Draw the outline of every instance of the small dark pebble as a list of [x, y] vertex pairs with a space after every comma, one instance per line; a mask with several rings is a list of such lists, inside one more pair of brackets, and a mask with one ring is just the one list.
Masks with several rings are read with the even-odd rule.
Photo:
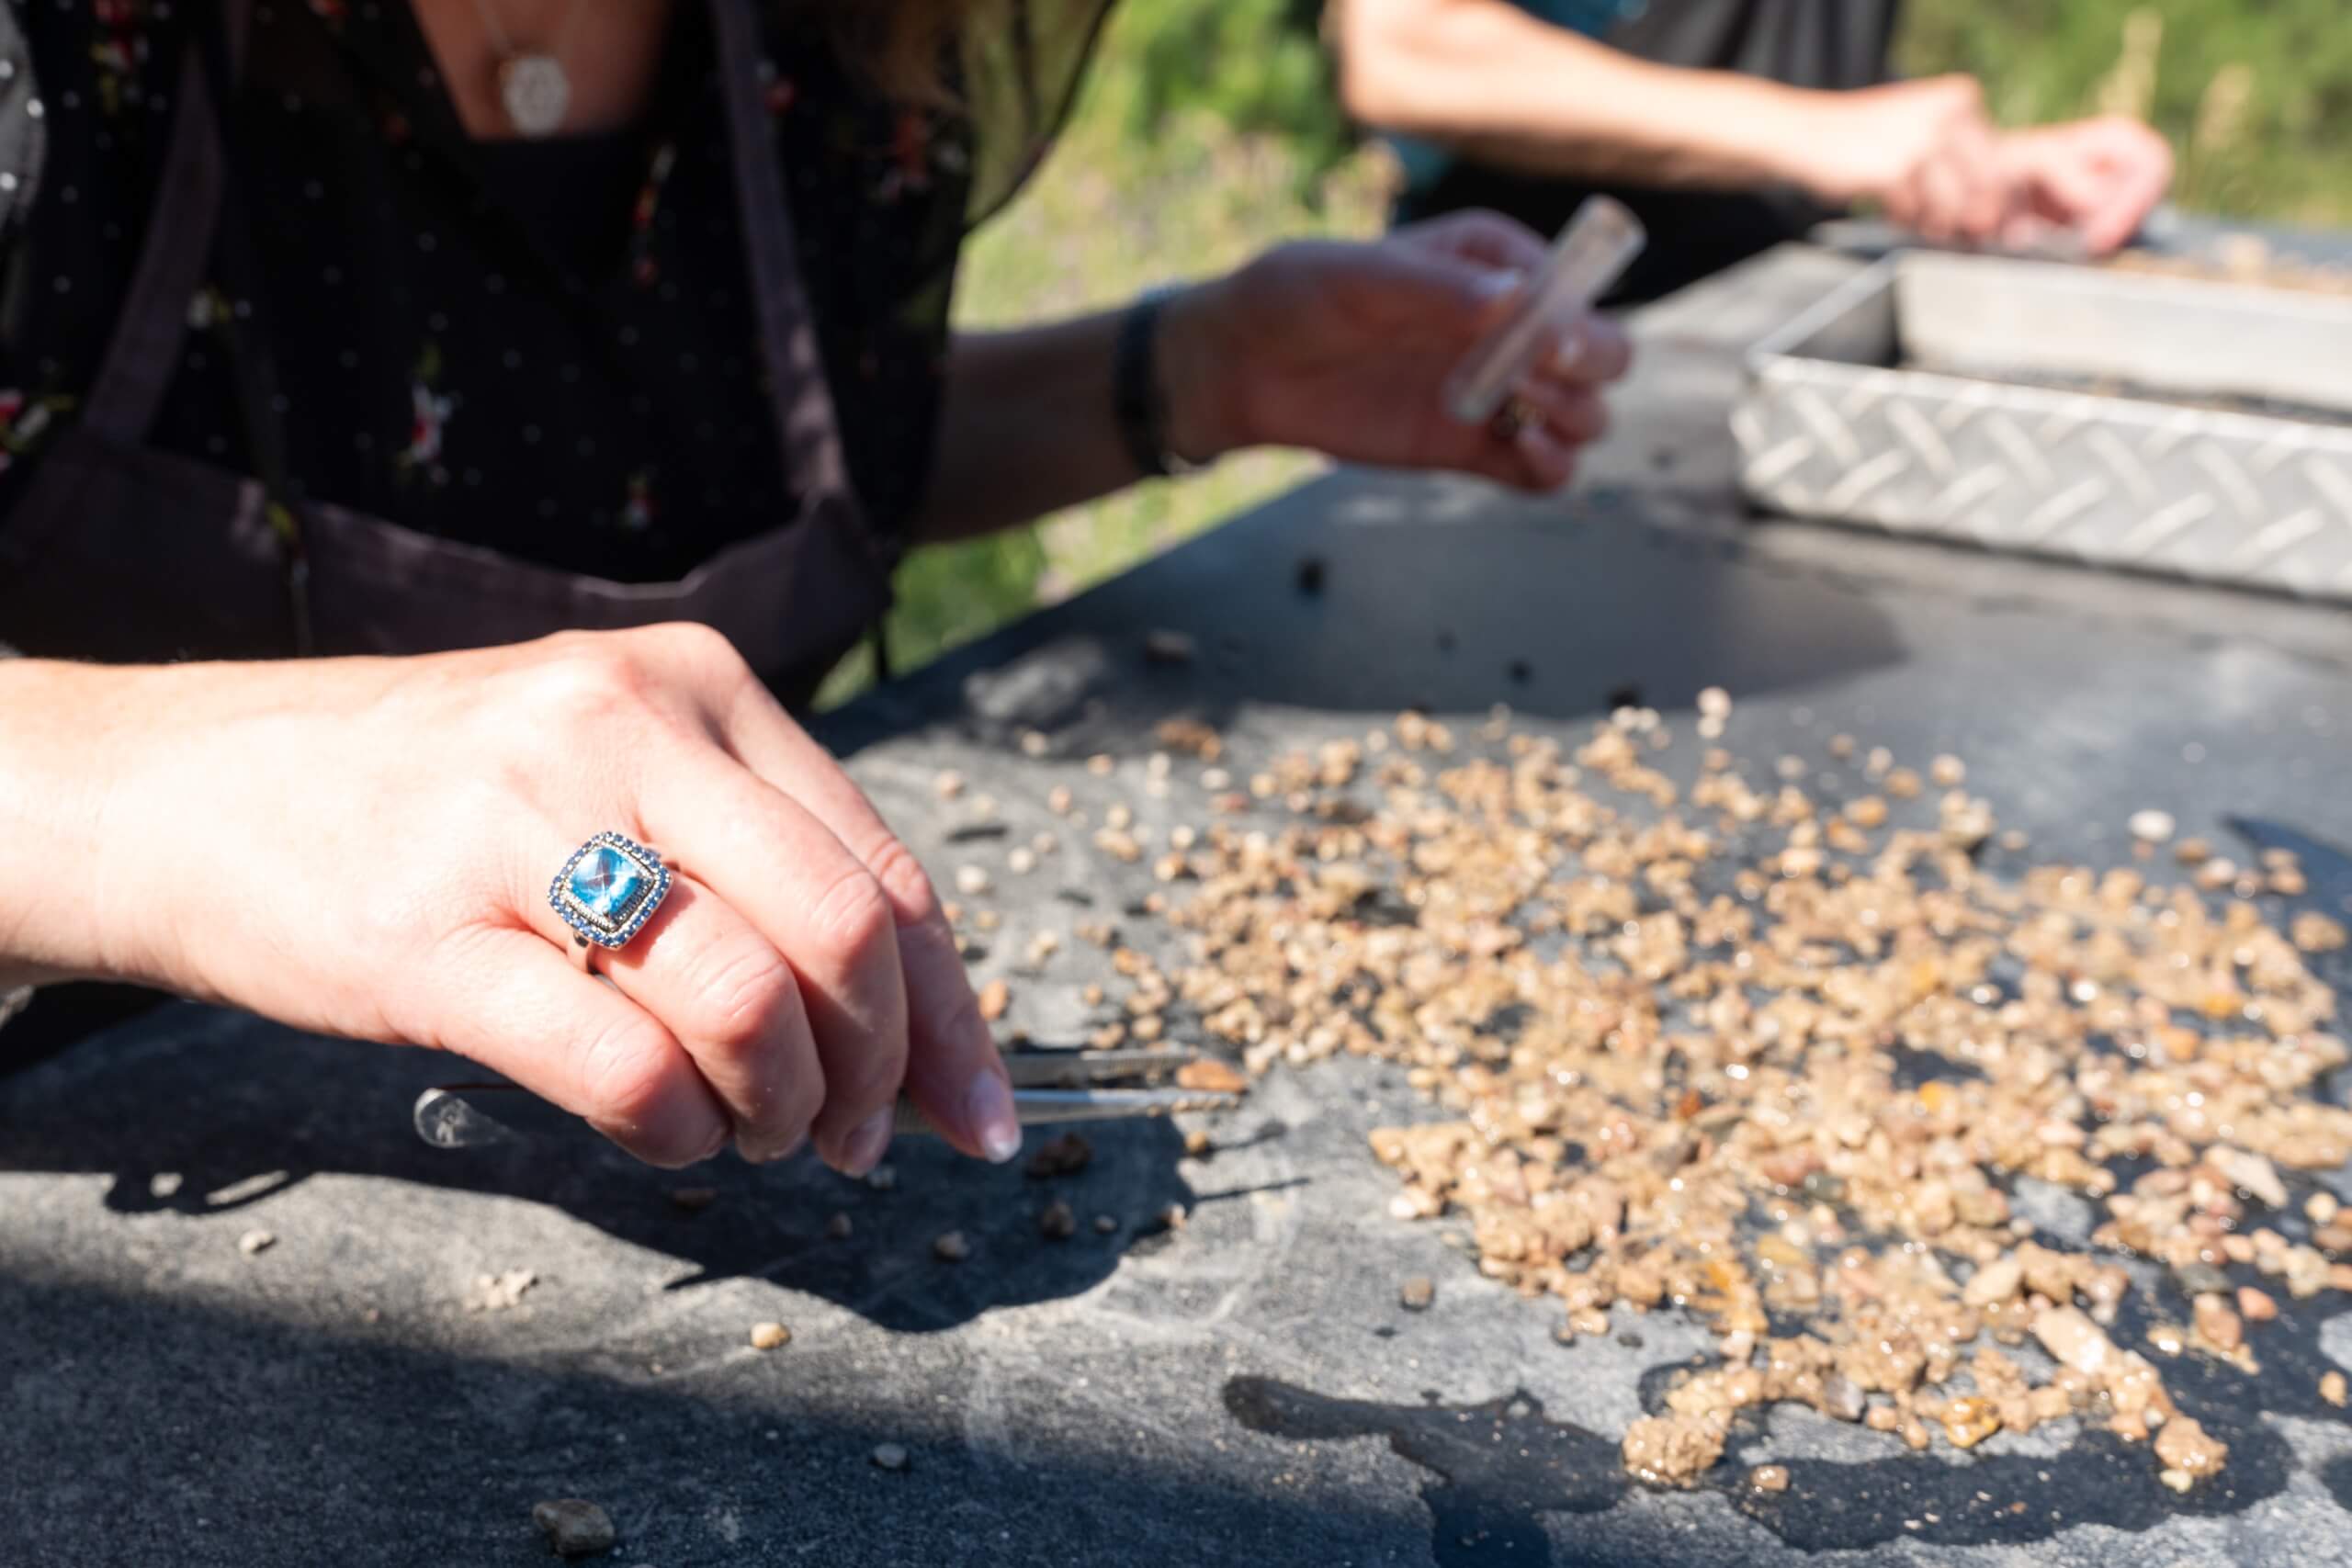
[[718, 1195], [717, 1189], [706, 1186], [690, 1186], [671, 1189], [669, 1195], [670, 1201], [680, 1211], [690, 1213], [696, 1213], [707, 1208], [714, 1202]]
[[1521, 659], [1514, 659], [1507, 667], [1508, 677], [1512, 682], [1523, 684], [1532, 678], [1532, 666], [1528, 660]]
[[551, 1551], [565, 1557], [595, 1555], [611, 1550], [616, 1540], [615, 1528], [606, 1513], [595, 1504], [582, 1499], [569, 1498], [537, 1502], [531, 1510], [534, 1523], [546, 1535]]
[[1092, 908], [1097, 900], [1091, 893], [1079, 887], [1063, 887], [1057, 891], [1055, 897], [1062, 902], [1081, 908]]
[[1441, 652], [1452, 652], [1457, 644], [1455, 635], [1450, 628], [1441, 628], [1436, 635], [1436, 646]]
[[1616, 1342], [1623, 1348], [1637, 1350], [1644, 1348], [1645, 1340], [1639, 1335], [1630, 1332], [1622, 1332], [1616, 1336]]
[[946, 841], [952, 843], [998, 840], [1005, 838], [1011, 831], [1009, 824], [997, 821], [962, 823], [946, 833]]
[[1297, 591], [1301, 595], [1312, 596], [1319, 594], [1325, 585], [1326, 568], [1323, 559], [1314, 557], [1300, 558], [1295, 571], [1295, 583]]
[[1804, 1176], [1801, 1188], [1806, 1198], [1814, 1201], [1835, 1205], [1843, 1201], [1848, 1194], [1845, 1179], [1830, 1172], [1814, 1171]]
[[2229, 1292], [2233, 1288], [2227, 1276], [2219, 1267], [2199, 1261], [2194, 1261], [2180, 1267], [2174, 1271], [2176, 1282], [2184, 1293], [2191, 1296]]

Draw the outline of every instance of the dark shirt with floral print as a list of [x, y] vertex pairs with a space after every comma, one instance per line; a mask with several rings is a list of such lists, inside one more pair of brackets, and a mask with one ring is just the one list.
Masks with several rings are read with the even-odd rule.
[[[678, 0], [651, 104], [625, 131], [481, 144], [466, 136], [410, 6], [401, 0], [262, 0], [254, 7], [236, 144], [258, 263], [248, 290], [220, 273], [190, 301], [190, 331], [151, 441], [172, 452], [252, 472], [224, 322], [254, 295], [276, 368], [293, 486], [301, 494], [567, 570], [629, 581], [676, 579], [728, 545], [792, 517], [769, 411], [708, 18], [700, 0]], [[194, 24], [219, 12], [200, 0], [29, 0], [0, 22], [0, 515], [99, 365], [155, 192]], [[794, 208], [801, 261], [854, 481], [875, 527], [898, 532], [922, 498], [939, 406], [954, 255], [973, 208], [971, 121], [889, 105], [840, 64], [820, 31], [771, 6], [760, 70]]]

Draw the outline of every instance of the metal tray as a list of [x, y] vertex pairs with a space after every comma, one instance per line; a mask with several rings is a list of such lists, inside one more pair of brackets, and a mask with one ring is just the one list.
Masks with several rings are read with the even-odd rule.
[[[2352, 299], [2194, 279], [1980, 256], [1918, 252], [1886, 256], [1750, 350], [1747, 388], [1732, 416], [1746, 495], [1781, 513], [2152, 571], [2352, 601]], [[2310, 413], [2223, 411], [2165, 399], [2290, 403]]]

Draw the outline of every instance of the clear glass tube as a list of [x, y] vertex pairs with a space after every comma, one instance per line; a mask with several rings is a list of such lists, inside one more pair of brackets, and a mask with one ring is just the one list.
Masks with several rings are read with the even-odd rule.
[[1540, 272], [1525, 285], [1509, 314], [1464, 355], [1450, 373], [1442, 392], [1448, 415], [1463, 423], [1476, 424], [1488, 421], [1551, 345], [1555, 335], [1588, 310], [1643, 249], [1647, 236], [1639, 221], [1624, 206], [1607, 196], [1588, 197], [1556, 238]]

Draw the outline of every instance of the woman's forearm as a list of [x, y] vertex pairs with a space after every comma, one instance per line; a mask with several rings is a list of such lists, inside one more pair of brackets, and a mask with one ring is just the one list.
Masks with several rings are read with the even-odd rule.
[[1776, 182], [1810, 184], [1806, 148], [1816, 143], [1831, 97], [1736, 74], [1653, 64], [1538, 18], [1505, 0], [1343, 0], [1339, 23], [1341, 93], [1351, 116], [1371, 126], [1433, 140], [1486, 161], [1532, 173], [1677, 186], [1738, 188]]
[[[933, 476], [915, 531], [924, 540], [963, 537], [1025, 522], [1123, 488], [1143, 478], [1121, 434], [1114, 410], [1114, 358], [1124, 311], [1110, 311], [1029, 330], [957, 334], [953, 343]], [[1236, 444], [1235, 434], [1216, 427], [1217, 354], [1207, 345], [1204, 316], [1212, 308], [1213, 284], [1171, 296], [1161, 307], [1154, 337], [1155, 378], [1168, 422], [1163, 434], [1169, 451], [1191, 461], [1208, 461]]]

